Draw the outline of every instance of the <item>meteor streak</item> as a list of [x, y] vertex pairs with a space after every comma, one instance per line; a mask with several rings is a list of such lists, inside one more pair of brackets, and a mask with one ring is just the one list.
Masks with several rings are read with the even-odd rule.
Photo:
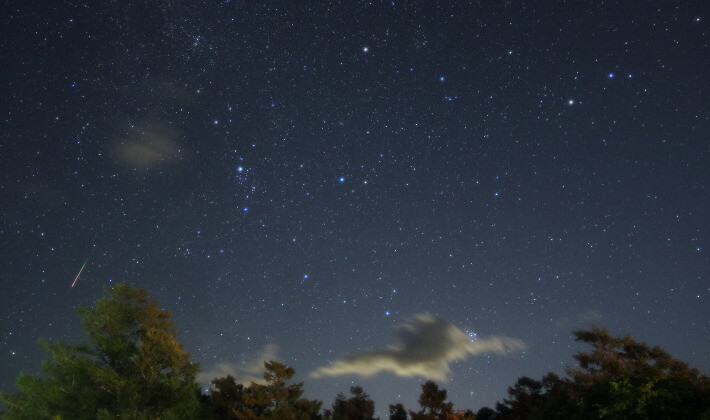
[[79, 272], [75, 278], [73, 282], [70, 287], [73, 288], [78, 280], [80, 275], [85, 267], [88, 261], [88, 258], [83, 264]]

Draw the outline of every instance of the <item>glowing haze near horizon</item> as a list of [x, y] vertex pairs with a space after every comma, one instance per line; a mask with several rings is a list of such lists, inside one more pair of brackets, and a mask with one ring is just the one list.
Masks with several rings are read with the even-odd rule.
[[[97, 2], [69, 3], [12, 2], [3, 11], [2, 139], [0, 143], [1, 278], [0, 343], [1, 389], [9, 393], [20, 370], [35, 372], [45, 355], [34, 344], [39, 337], [79, 342], [84, 336], [72, 308], [93, 303], [105, 287], [120, 282], [147, 289], [174, 317], [181, 341], [202, 367], [202, 381], [231, 372], [246, 382], [260, 377], [260, 360], [272, 357], [295, 367], [308, 395], [330, 406], [336, 394], [358, 383], [375, 399], [378, 414], [385, 419], [388, 404], [400, 402], [414, 410], [422, 381], [432, 377], [447, 389], [456, 408], [474, 410], [499, 400], [520, 375], [539, 377], [550, 370], [561, 374], [577, 347], [570, 331], [597, 324], [660, 346], [704, 372], [710, 372], [708, 216], [710, 106], [708, 14], [703, 2], [583, 3], [539, 2], [238, 2]], [[69, 286], [88, 258], [74, 288]]]

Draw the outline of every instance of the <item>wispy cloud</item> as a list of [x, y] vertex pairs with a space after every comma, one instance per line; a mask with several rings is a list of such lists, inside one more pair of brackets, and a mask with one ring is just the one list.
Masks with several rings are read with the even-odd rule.
[[450, 363], [483, 353], [505, 354], [509, 352], [525, 349], [525, 345], [521, 340], [497, 336], [486, 337], [472, 340], [470, 336], [446, 320], [427, 314], [420, 314], [398, 329], [399, 344], [391, 345], [379, 350], [353, 355], [317, 369], [311, 373], [311, 377], [335, 376], [351, 374], [368, 377], [381, 372], [390, 372], [403, 377], [420, 376], [436, 380], [444, 380], [450, 372]]
[[131, 168], [142, 169], [148, 169], [165, 163], [178, 157], [180, 149], [176, 140], [181, 136], [179, 132], [167, 124], [162, 124], [158, 122], [147, 122], [133, 128], [127, 137], [117, 141], [114, 146], [114, 151], [115, 155], [122, 164]]
[[241, 384], [248, 385], [252, 382], [263, 384], [264, 361], [277, 360], [278, 347], [274, 345], [267, 345], [257, 354], [253, 356], [244, 356], [241, 361], [231, 362], [224, 361], [214, 364], [210, 369], [203, 371], [198, 374], [197, 381], [203, 384], [210, 384], [216, 378], [220, 378], [229, 375], [235, 378], [236, 382]]
[[555, 321], [556, 326], [566, 329], [579, 328], [580, 326], [589, 325], [599, 322], [603, 318], [603, 314], [601, 312], [594, 310], [591, 309], [578, 313], [571, 317], [564, 317], [560, 318]]

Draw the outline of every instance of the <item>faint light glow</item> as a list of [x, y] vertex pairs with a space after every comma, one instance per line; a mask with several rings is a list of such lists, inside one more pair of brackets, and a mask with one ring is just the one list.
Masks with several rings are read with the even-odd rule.
[[214, 125], [218, 125], [219, 123], [219, 121], [218, 120], [214, 120], [213, 123]]
[[477, 339], [477, 334], [474, 332], [469, 332], [468, 335], [471, 340], [472, 341], [476, 341]]
[[440, 76], [439, 79], [440, 82], [444, 82], [445, 80], [445, 76]]
[[369, 52], [369, 48], [368, 46], [364, 46], [362, 49], [363, 54], [364, 53], [368, 53]]

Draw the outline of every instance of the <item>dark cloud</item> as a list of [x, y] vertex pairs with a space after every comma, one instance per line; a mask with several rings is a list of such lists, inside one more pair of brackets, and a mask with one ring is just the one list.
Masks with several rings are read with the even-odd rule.
[[450, 372], [450, 362], [465, 359], [470, 356], [486, 353], [504, 354], [508, 352], [524, 349], [526, 345], [520, 340], [511, 338], [494, 336], [472, 340], [470, 336], [446, 320], [427, 314], [420, 314], [398, 329], [399, 344], [370, 352], [354, 355], [335, 362], [328, 366], [320, 367], [311, 373], [311, 377], [336, 376], [350, 374], [368, 377], [381, 372], [390, 372], [402, 377], [420, 376], [443, 381]]

